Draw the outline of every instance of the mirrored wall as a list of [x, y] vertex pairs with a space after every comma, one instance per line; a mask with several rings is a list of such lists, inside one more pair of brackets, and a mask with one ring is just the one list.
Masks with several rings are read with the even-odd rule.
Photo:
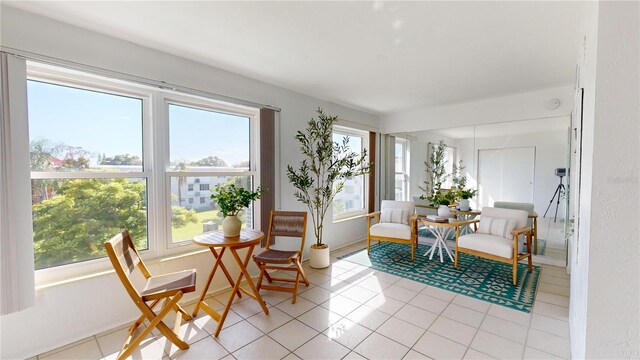
[[[467, 177], [467, 188], [478, 190], [476, 195], [470, 200], [471, 208], [479, 210], [496, 202], [516, 202], [533, 204], [537, 216], [538, 238], [538, 248], [536, 259], [541, 262], [565, 266], [567, 257], [567, 241], [568, 203], [570, 194], [568, 172], [570, 159], [569, 116], [544, 119], [520, 121], [423, 131], [391, 134], [395, 137], [395, 196], [397, 200], [412, 200], [416, 196], [425, 194], [425, 182], [428, 178], [426, 163], [433, 147], [442, 141], [446, 146], [445, 156], [447, 173], [451, 174], [454, 164], [462, 164], [461, 173]], [[450, 176], [443, 184], [442, 188], [452, 187]]]

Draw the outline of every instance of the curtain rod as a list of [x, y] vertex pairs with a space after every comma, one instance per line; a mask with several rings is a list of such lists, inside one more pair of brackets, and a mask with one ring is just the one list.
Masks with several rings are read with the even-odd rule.
[[148, 86], [185, 93], [186, 94], [194, 95], [245, 106], [257, 108], [264, 108], [279, 112], [282, 110], [277, 107], [209, 92], [197, 89], [186, 87], [157, 80], [153, 80], [138, 76], [74, 62], [4, 46], [0, 46], [0, 51], [28, 60], [36, 61], [51, 65], [67, 67], [73, 70], [78, 70], [91, 73], [97, 75], [104, 76]]

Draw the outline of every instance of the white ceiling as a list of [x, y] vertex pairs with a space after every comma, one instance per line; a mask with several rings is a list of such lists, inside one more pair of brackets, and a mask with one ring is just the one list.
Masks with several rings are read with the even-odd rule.
[[174, 1], [161, 2], [127, 1], [78, 2], [72, 1], [3, 1], [8, 5], [193, 60], [327, 100], [381, 114], [490, 97], [573, 83], [579, 42], [580, 2], [515, 1], [511, 2], [315, 2], [196, 2]]

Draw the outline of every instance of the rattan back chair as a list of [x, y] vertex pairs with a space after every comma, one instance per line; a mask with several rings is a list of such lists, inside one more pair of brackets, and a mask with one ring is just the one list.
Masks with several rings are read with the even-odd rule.
[[[258, 290], [262, 289], [287, 292], [292, 293], [292, 304], [295, 304], [297, 296], [297, 288], [301, 279], [307, 287], [309, 283], [301, 264], [305, 241], [307, 212], [271, 211], [270, 216], [270, 223], [267, 236], [265, 251], [258, 255], [253, 255], [253, 260], [260, 269], [260, 273], [257, 285]], [[296, 251], [294, 250], [279, 250], [271, 248], [274, 236], [283, 237], [290, 239], [300, 238], [300, 249]], [[267, 270], [291, 271], [296, 272], [296, 279], [271, 276]], [[289, 283], [294, 283], [294, 287], [289, 287], [274, 285], [270, 285], [273, 281]], [[262, 284], [265, 277], [269, 284]], [[279, 239], [279, 243], [286, 239]]]

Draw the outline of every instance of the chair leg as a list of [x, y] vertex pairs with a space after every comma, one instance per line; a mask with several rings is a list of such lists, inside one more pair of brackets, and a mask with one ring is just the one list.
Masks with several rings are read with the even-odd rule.
[[454, 258], [454, 267], [457, 268], [458, 268], [458, 258], [459, 250], [458, 252], [457, 240], [456, 242]]
[[414, 260], [414, 256], [415, 244], [412, 240], [411, 245], [411, 259], [412, 263]]
[[517, 256], [514, 260], [513, 267], [513, 285], [515, 286], [517, 283], [517, 267], [518, 269], [517, 263], [518, 265]]
[[371, 253], [370, 252], [370, 244], [371, 240], [369, 236], [367, 239], [367, 254]]
[[297, 297], [297, 293], [299, 282], [300, 274], [299, 270], [296, 274], [296, 280], [294, 286], [292, 300], [291, 304], [295, 304]]
[[[532, 257], [530, 244], [531, 242], [531, 234], [528, 234], [529, 239], [528, 240], [529, 245], [528, 264], [528, 272], [531, 273], [532, 273], [533, 268], [532, 265]], [[537, 246], [537, 242], [535, 246], [536, 248]], [[537, 252], [537, 248], [535, 251]]]
[[[160, 312], [156, 314], [145, 304], [142, 305], [146, 308], [143, 316], [151, 322], [144, 331], [140, 334], [118, 355], [117, 360], [124, 359], [130, 356], [137, 347], [155, 327], [172, 342], [182, 350], [188, 349], [189, 345], [185, 342], [171, 329], [166, 326], [162, 321], [162, 320], [170, 311], [174, 309], [174, 305], [176, 305], [182, 296], [182, 292], [178, 292], [171, 300]], [[133, 327], [131, 333], [136, 330]]]
[[297, 265], [298, 271], [301, 274], [303, 281], [307, 287], [310, 285], [310, 284], [303, 269], [299, 259], [296, 261], [295, 262], [296, 267]]
[[175, 311], [181, 314], [183, 320], [188, 321], [192, 320], [194, 318], [189, 314], [178, 304], [176, 304], [173, 309]]
[[256, 265], [257, 264], [260, 271], [259, 277], [256, 283], [256, 286], [258, 290], [259, 291], [261, 287], [263, 278], [266, 271], [260, 263], [256, 261]]

